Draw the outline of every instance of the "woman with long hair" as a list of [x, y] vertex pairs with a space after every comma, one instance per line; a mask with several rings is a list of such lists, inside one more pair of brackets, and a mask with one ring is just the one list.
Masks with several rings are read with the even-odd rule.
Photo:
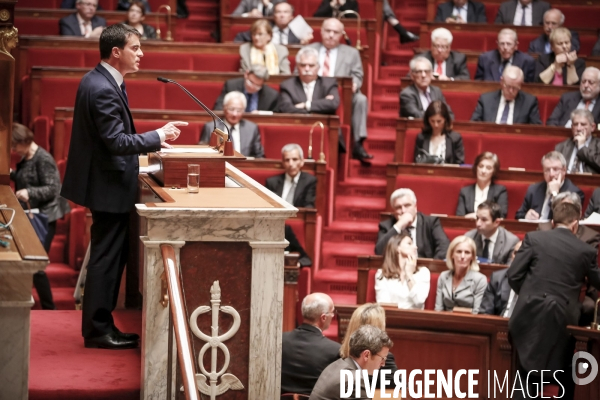
[[417, 136], [414, 154], [415, 163], [419, 154], [426, 154], [439, 157], [446, 164], [464, 164], [464, 148], [461, 135], [459, 133], [452, 130], [452, 119], [448, 107], [443, 101], [435, 100], [428, 105], [423, 117], [423, 125], [422, 132]]

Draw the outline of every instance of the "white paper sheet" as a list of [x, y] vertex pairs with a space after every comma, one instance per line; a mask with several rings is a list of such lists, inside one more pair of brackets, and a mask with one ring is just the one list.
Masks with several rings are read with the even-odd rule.
[[580, 224], [583, 225], [600, 225], [600, 214], [595, 212], [593, 212], [587, 219], [580, 221]]
[[159, 152], [166, 153], [216, 153], [216, 150], [212, 149], [213, 148], [201, 147], [175, 147], [177, 148], [166, 149], [168, 148], [164, 148]]
[[290, 29], [298, 39], [302, 40], [309, 36], [313, 34], [313, 30], [304, 19], [301, 15], [297, 15], [288, 25]]

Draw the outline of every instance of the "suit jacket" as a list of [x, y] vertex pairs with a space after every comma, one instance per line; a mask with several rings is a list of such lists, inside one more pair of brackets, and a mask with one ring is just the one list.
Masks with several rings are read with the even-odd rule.
[[[475, 2], [470, 0], [468, 1], [467, 16], [467, 23], [487, 23], [485, 8], [484, 3]], [[454, 4], [452, 0], [448, 1], [449, 2], [438, 4], [437, 10], [434, 22], [445, 22], [447, 18], [453, 15]]]
[[[523, 219], [530, 209], [534, 209], [537, 213], [541, 213], [546, 194], [547, 186], [547, 182], [543, 181], [529, 186], [522, 204], [518, 211], [516, 212], [515, 219]], [[564, 182], [558, 193], [562, 193], [568, 191], [577, 193], [581, 199], [581, 204], [584, 204], [584, 193], [567, 178], [565, 178]], [[550, 209], [550, 220], [552, 213]]]
[[[277, 105], [276, 112], [306, 114], [312, 113], [321, 114], [335, 114], [340, 103], [337, 81], [335, 78], [325, 77], [317, 77], [313, 93], [310, 111], [296, 108], [295, 105], [306, 101], [306, 95], [301, 81], [299, 77], [293, 77], [283, 81], [280, 85], [280, 91]], [[325, 98], [329, 95], [334, 96], [333, 101]]]
[[595, 44], [592, 50], [591, 55], [594, 56], [599, 56], [600, 54], [600, 36]]
[[[244, 31], [237, 33], [234, 39], [234, 42], [252, 42], [251, 33], [249, 29], [248, 31]], [[288, 32], [288, 45], [296, 44], [300, 44], [300, 39], [296, 37], [294, 33], [290, 29]]]
[[[555, 126], [565, 126], [571, 117], [571, 112], [577, 108], [577, 106], [582, 99], [581, 93], [578, 89], [576, 92], [570, 92], [562, 94], [557, 105], [546, 122], [546, 125]], [[600, 123], [600, 96], [596, 98], [596, 102], [591, 112], [592, 112], [596, 123]]]
[[[258, 102], [257, 109], [263, 111], [274, 111], [276, 107], [279, 94], [276, 90], [265, 84], [258, 93]], [[223, 110], [223, 101], [226, 94], [233, 91], [238, 91], [244, 94], [245, 87], [244, 85], [245, 77], [227, 80], [224, 85], [221, 93], [215, 103], [214, 110]]]
[[[237, 16], [247, 13], [258, 7], [258, 5], [262, 0], [241, 0], [237, 7], [232, 13], [232, 15]], [[272, 0], [273, 7], [268, 10], [264, 16], [271, 16], [273, 13], [274, 6], [280, 2], [285, 0]]]
[[[332, 8], [329, 0], [322, 0], [322, 1], [318, 8], [313, 15], [313, 17], [320, 17], [329, 18], [336, 17], [334, 14], [334, 9]], [[344, 5], [340, 6], [337, 11], [340, 13], [344, 11], [351, 10], [359, 12], [359, 3], [355, 0], [347, 0]], [[353, 15], [348, 15], [347, 18], [357, 18]]]
[[[549, 42], [549, 37], [544, 33], [535, 39], [530, 42], [528, 50], [529, 53], [548, 54], [546, 51], [546, 46]], [[580, 48], [580, 42], [578, 33], [576, 31], [570, 30], [571, 36], [571, 43], [572, 45], [570, 49], [578, 52]], [[552, 51], [550, 47], [550, 52]]]
[[[496, 24], [502, 24], [513, 25], [513, 23], [517, 7], [518, 0], [508, 0], [500, 5], [495, 21]], [[541, 25], [543, 24], [543, 14], [551, 8], [550, 4], [544, 1], [538, 0], [532, 0], [532, 26]]]
[[[462, 138], [459, 132], [452, 131], [445, 135], [446, 151], [444, 163], [449, 164], [464, 164], [464, 148]], [[429, 153], [429, 150], [431, 135], [422, 132], [417, 135], [414, 153], [414, 157], [415, 163], [418, 154], [423, 150]]]
[[484, 293], [479, 312], [481, 314], [495, 315], [502, 316], [506, 309], [510, 295], [511, 288], [508, 282], [507, 272], [509, 268], [507, 268], [493, 272], [489, 282]]
[[[307, 173], [300, 172], [300, 176], [294, 192], [293, 206], [297, 207], [314, 208], [315, 206], [315, 194], [317, 181], [315, 177]], [[283, 190], [285, 178], [285, 173], [274, 176], [267, 179], [265, 187], [281, 197]]]
[[513, 313], [509, 321], [509, 332], [518, 354], [521, 364], [525, 370], [566, 370], [573, 356], [574, 344], [566, 329], [567, 325], [577, 325], [580, 313], [579, 295], [585, 277], [594, 288], [600, 288], [600, 273], [596, 263], [597, 250], [582, 242], [568, 229], [557, 228], [550, 231], [534, 231], [526, 234], [522, 245], [508, 271], [508, 278], [510, 286], [519, 296]]
[[[446, 60], [446, 76], [453, 78], [457, 80], [470, 80], [470, 74], [467, 67], [466, 60], [466, 55], [457, 51], [451, 50], [449, 56]], [[436, 61], [434, 60], [430, 50], [429, 50], [419, 55], [428, 59], [434, 65]]]
[[600, 213], [600, 188], [596, 188], [592, 194], [587, 208], [584, 215], [584, 218], [587, 218], [594, 212]]
[[[465, 186], [460, 190], [458, 203], [456, 211], [456, 216], [464, 216], [470, 213], [477, 212], [474, 208], [475, 196], [475, 184], [471, 185]], [[495, 202], [501, 207], [502, 213], [502, 218], [506, 218], [508, 209], [507, 188], [502, 185], [492, 183], [489, 188], [487, 199]]]
[[[479, 58], [474, 80], [494, 81], [499, 82], [501, 77], [500, 68], [502, 61], [501, 55], [497, 49], [482, 53]], [[518, 67], [524, 72], [524, 82], [534, 82], [535, 60], [529, 55], [518, 50], [514, 52], [511, 65]]]
[[[78, 13], [74, 13], [60, 19], [59, 23], [60, 35], [71, 36], [82, 36], [80, 27], [79, 22], [76, 15]], [[98, 27], [107, 27], [106, 21], [103, 17], [95, 16], [91, 20], [92, 26], [92, 30]]]
[[471, 308], [473, 314], [479, 313], [480, 307], [487, 284], [487, 280], [486, 276], [479, 272], [468, 270], [466, 274], [455, 291], [452, 290], [453, 282], [453, 271], [448, 270], [442, 272], [438, 279], [436, 294], [435, 311], [451, 311], [455, 307], [460, 307]]
[[160, 137], [156, 131], [137, 134], [124, 96], [114, 79], [106, 69], [100, 64], [82, 78], [76, 95], [72, 134], [61, 195], [77, 204], [87, 207], [94, 211], [114, 213], [126, 213], [131, 211], [135, 203], [139, 168], [138, 157], [140, 153], [160, 150]]
[[[364, 74], [362, 63], [359, 52], [353, 47], [341, 43], [337, 48], [338, 53], [336, 59], [336, 64], [334, 68], [334, 76], [339, 77], [348, 76], [352, 77], [353, 82], [357, 87], [357, 92], [361, 87], [363, 82]], [[307, 45], [314, 48], [319, 52], [321, 51], [322, 44], [318, 42]]]
[[[513, 115], [513, 124], [542, 124], [539, 112], [537, 97], [524, 92], [520, 91], [515, 99], [515, 103]], [[495, 122], [497, 115], [502, 93], [500, 89], [496, 91], [485, 93], [480, 96], [476, 107], [471, 118], [471, 121]]]
[[[344, 359], [339, 359], [328, 366], [321, 374], [310, 396], [309, 400], [323, 400], [340, 399], [340, 375], [342, 370], [350, 370], [354, 378], [357, 368], [355, 362], [351, 357]], [[356, 393], [353, 388], [352, 394], [347, 398], [356, 400], [361, 399], [368, 399], [363, 389], [364, 386], [361, 381], [360, 390], [359, 388], [360, 393]]]
[[[279, 75], [291, 75], [290, 63], [288, 57], [289, 53], [287, 47], [283, 45], [274, 44], [277, 53], [279, 64]], [[241, 59], [241, 71], [246, 71], [250, 70], [251, 66], [251, 61], [250, 54], [252, 43], [245, 43], [240, 46], [239, 52]]]
[[340, 358], [340, 344], [325, 337], [319, 329], [309, 324], [303, 324], [292, 331], [283, 333], [282, 338], [281, 389], [281, 393], [294, 393], [310, 395], [322, 372], [331, 364]]
[[289, 225], [285, 224], [284, 238], [289, 242], [288, 246], [283, 250], [290, 252], [296, 252], [300, 254], [298, 262], [302, 267], [312, 265], [312, 261], [298, 240], [293, 230]]
[[[240, 153], [247, 157], [264, 158], [264, 150], [262, 145], [260, 132], [256, 124], [248, 120], [242, 119], [239, 124], [240, 128]], [[199, 144], [208, 144], [212, 133], [214, 129], [214, 122], [208, 122], [203, 127]], [[219, 123], [221, 130], [225, 128]]]
[[[425, 110], [421, 102], [419, 95], [419, 91], [416, 86], [412, 84], [401, 91], [400, 96], [400, 117], [406, 117], [423, 118]], [[430, 85], [430, 96], [432, 101], [440, 100], [447, 104], [445, 97], [444, 97], [440, 88], [436, 86]], [[448, 106], [449, 112], [454, 121], [454, 115], [449, 105]]]
[[[600, 173], [600, 139], [596, 137], [592, 137], [589, 146], [583, 147], [577, 151], [577, 157], [579, 161], [583, 163], [583, 171], [596, 174]], [[574, 140], [570, 138], [557, 144], [555, 150], [561, 153], [567, 161], [567, 168], [569, 168], [568, 164], [571, 158], [575, 145]]]
[[[442, 227], [438, 217], [424, 215], [422, 212], [417, 212], [417, 225], [416, 234], [419, 258], [427, 258], [444, 259], [449, 245], [449, 240]], [[398, 234], [393, 226], [398, 220], [394, 217], [379, 223], [379, 229], [377, 242], [375, 248], [375, 255], [383, 255], [388, 241], [392, 237]]]
[[[508, 264], [513, 250], [520, 239], [515, 235], [502, 227], [498, 227], [498, 234], [496, 242], [494, 245], [493, 253], [491, 262], [499, 264]], [[481, 258], [484, 245], [484, 236], [478, 233], [477, 229], [474, 229], [467, 232], [465, 236], [469, 237], [475, 241], [477, 248], [477, 256]]]
[[[576, 233], [576, 237], [583, 242], [597, 249], [600, 242], [600, 233], [593, 229], [587, 226], [580, 224]], [[548, 221], [549, 222], [542, 222], [538, 224], [538, 230], [543, 231], [549, 231], [553, 229], [552, 222]]]
[[[539, 74], [547, 69], [555, 60], [555, 53], [550, 53], [548, 54], [541, 54], [537, 59], [535, 64], [534, 83], [543, 83], [540, 78]], [[581, 58], [577, 58], [574, 64], [577, 74], [580, 80], [585, 68], [585, 61]], [[567, 67], [566, 64], [563, 68], [563, 85], [567, 85]], [[579, 84], [579, 80], [573, 84]]]

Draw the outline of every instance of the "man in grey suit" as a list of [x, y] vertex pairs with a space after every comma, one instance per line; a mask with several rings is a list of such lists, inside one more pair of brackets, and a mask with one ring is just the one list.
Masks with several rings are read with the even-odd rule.
[[363, 143], [367, 136], [367, 114], [368, 102], [366, 96], [360, 91], [363, 81], [364, 74], [360, 54], [355, 48], [339, 43], [344, 31], [344, 25], [337, 18], [328, 18], [322, 24], [321, 31], [322, 43], [313, 43], [308, 46], [318, 50], [319, 76], [340, 77], [348, 76], [352, 77], [353, 83], [352, 89], [354, 94], [352, 100], [352, 135], [354, 140], [353, 157], [363, 161], [374, 158], [365, 149]]
[[433, 65], [433, 76], [439, 80], [469, 80], [470, 76], [466, 62], [466, 56], [462, 53], [450, 49], [451, 48], [453, 37], [450, 31], [446, 28], [440, 27], [432, 31], [431, 36], [431, 50], [430, 50], [419, 55], [428, 59]]
[[469, 0], [448, 0], [447, 2], [438, 4], [436, 15], [434, 22], [459, 23], [487, 23], [485, 8], [485, 4]]
[[571, 114], [572, 128], [573, 137], [557, 144], [555, 150], [561, 153], [567, 161], [567, 169], [568, 173], [600, 173], [600, 139], [591, 136], [595, 126], [594, 118], [591, 112], [586, 109], [576, 109]]
[[524, 82], [534, 82], [535, 76], [535, 60], [529, 55], [518, 50], [518, 37], [516, 31], [512, 29], [505, 28], [499, 32], [497, 40], [498, 49], [488, 51], [483, 53], [479, 57], [474, 80], [494, 81], [499, 82], [505, 68], [510, 65], [519, 67], [524, 72]]
[[303, 150], [297, 143], [289, 143], [282, 148], [282, 162], [285, 172], [266, 179], [265, 187], [270, 190], [296, 207], [315, 208], [315, 197], [317, 180], [314, 176], [307, 173], [302, 173], [301, 169], [304, 165]]
[[510, 257], [515, 246], [519, 242], [519, 238], [499, 225], [502, 220], [502, 215], [500, 206], [496, 203], [490, 200], [486, 200], [478, 206], [476, 214], [476, 229], [468, 231], [465, 235], [471, 238], [475, 241], [477, 248], [477, 257], [491, 263], [504, 264], [508, 264]]
[[563, 126], [570, 128], [572, 123], [570, 117], [572, 111], [576, 109], [587, 109], [591, 111], [597, 124], [600, 123], [600, 70], [595, 67], [587, 67], [583, 73], [580, 82], [580, 88], [578, 92], [569, 92], [562, 95], [557, 105], [546, 122], [547, 125], [554, 126]]
[[[422, 56], [417, 56], [410, 61], [410, 74], [413, 84], [402, 90], [400, 94], [400, 117], [404, 117], [423, 118], [424, 112], [432, 101], [440, 100], [446, 103], [446, 100], [438, 87], [431, 85], [433, 67], [431, 61]], [[448, 108], [451, 116], [454, 120], [454, 115], [449, 105]]]
[[243, 77], [239, 78], [234, 78], [226, 81], [224, 85], [221, 93], [215, 103], [214, 110], [223, 110], [223, 102], [226, 94], [233, 91], [242, 92], [246, 97], [247, 101], [246, 112], [265, 111], [274, 111], [277, 104], [279, 93], [274, 89], [265, 84], [269, 77], [268, 71], [264, 65], [251, 65], [250, 70], [245, 72]]
[[[479, 312], [479, 314], [496, 315], [501, 316], [506, 318], [510, 317], [509, 302], [510, 301], [513, 308], [516, 301], [515, 294], [508, 283], [508, 279], [507, 275], [508, 267], [500, 270], [495, 271], [491, 274], [489, 282], [484, 293]], [[511, 254], [508, 264], [510, 266], [514, 258], [522, 243], [520, 240], [515, 246]]]
[[495, 91], [482, 94], [479, 99], [470, 121], [493, 122], [500, 124], [541, 124], [542, 122], [539, 114], [538, 101], [536, 97], [521, 91], [521, 86], [523, 82], [523, 71], [519, 68], [515, 66], [508, 66], [504, 69], [500, 84], [502, 89]]
[[[242, 93], [237, 91], [233, 91], [224, 96], [224, 115], [225, 123], [229, 129], [232, 138], [234, 149], [247, 157], [264, 158], [264, 152], [258, 127], [255, 123], [242, 119], [244, 111], [246, 108], [246, 96]], [[211, 135], [214, 130], [214, 123], [210, 122], [204, 125], [199, 144], [209, 144]], [[221, 129], [226, 130], [224, 127], [220, 126]], [[221, 125], [219, 121], [217, 124]]]
[[241, 0], [239, 4], [233, 12], [232, 15], [234, 16], [251, 17], [256, 17], [258, 18], [270, 16], [274, 13], [273, 12], [274, 5], [284, 0]]
[[98, 0], [76, 0], [76, 6], [77, 12], [60, 19], [59, 23], [60, 35], [67, 36], [78, 36], [88, 38], [99, 38], [105, 26], [107, 26], [105, 18], [95, 15], [98, 5]]
[[495, 21], [496, 24], [514, 25], [523, 26], [533, 26], [542, 25], [544, 13], [551, 8], [550, 4], [541, 0], [508, 0], [500, 5]]

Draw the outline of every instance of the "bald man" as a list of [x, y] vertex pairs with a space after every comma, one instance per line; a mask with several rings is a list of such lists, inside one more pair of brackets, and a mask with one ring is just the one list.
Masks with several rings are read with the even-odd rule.
[[[549, 37], [550, 33], [555, 29], [564, 25], [565, 16], [559, 9], [553, 8], [544, 13], [543, 20], [543, 33], [538, 37], [530, 42], [528, 50], [529, 53], [548, 54], [552, 52]], [[577, 32], [570, 30], [571, 34], [571, 51], [579, 51], [580, 45], [579, 36]]]

